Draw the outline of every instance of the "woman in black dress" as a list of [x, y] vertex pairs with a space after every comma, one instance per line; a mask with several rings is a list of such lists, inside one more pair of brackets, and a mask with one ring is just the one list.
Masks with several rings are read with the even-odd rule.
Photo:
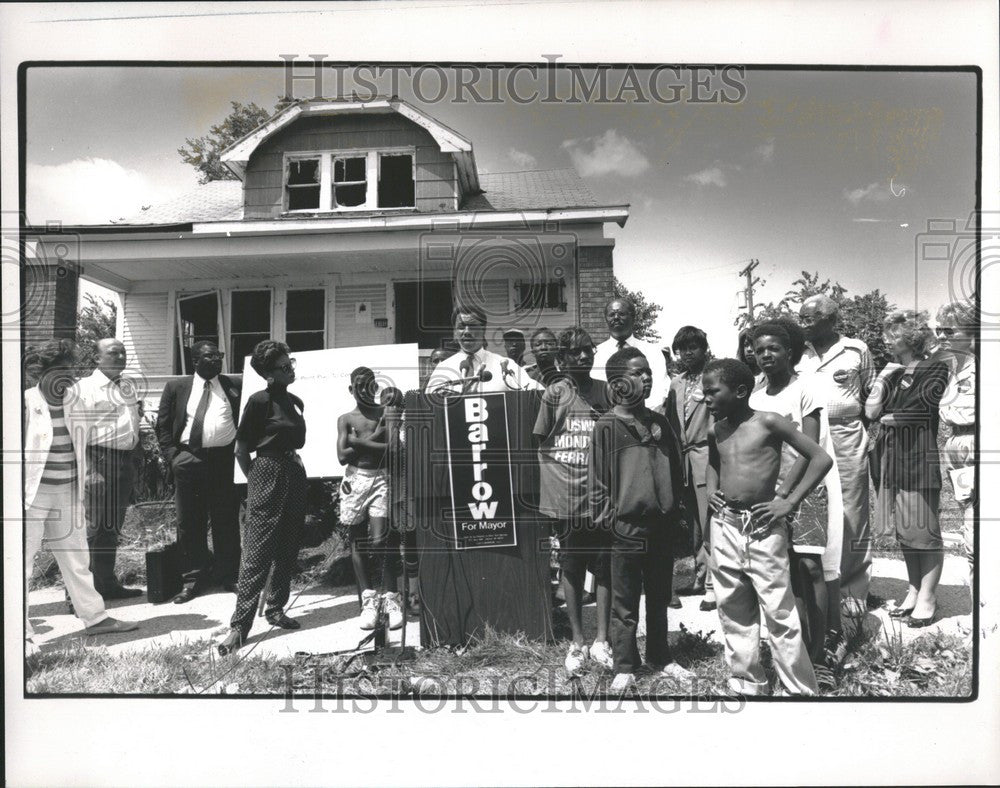
[[936, 590], [943, 566], [943, 546], [938, 517], [941, 476], [937, 442], [940, 402], [948, 381], [948, 368], [945, 361], [927, 352], [932, 336], [925, 313], [906, 310], [891, 314], [885, 324], [885, 341], [896, 360], [881, 371], [865, 404], [866, 415], [872, 420], [880, 420], [881, 428], [874, 447], [877, 472], [876, 486], [877, 502], [876, 509], [877, 533], [894, 530], [905, 559], [909, 585], [905, 600], [889, 615], [905, 619], [910, 627], [924, 627], [932, 622], [936, 612]]
[[266, 340], [257, 344], [250, 359], [251, 367], [267, 381], [267, 389], [249, 396], [238, 428], [235, 452], [237, 461], [247, 478], [247, 511], [242, 543], [242, 555], [239, 573], [236, 608], [232, 617], [230, 633], [218, 647], [220, 655], [229, 654], [242, 645], [250, 631], [260, 595], [270, 574], [271, 578], [265, 613], [268, 624], [287, 629], [299, 629], [299, 624], [283, 612], [289, 597], [291, 576], [297, 556], [305, 513], [307, 487], [305, 470], [296, 450], [303, 448], [306, 432], [302, 401], [286, 389], [295, 380], [294, 361], [290, 359], [288, 346], [278, 341]]

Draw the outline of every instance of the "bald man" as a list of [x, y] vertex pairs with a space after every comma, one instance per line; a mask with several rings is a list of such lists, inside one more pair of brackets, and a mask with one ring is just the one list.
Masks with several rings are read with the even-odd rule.
[[844, 613], [850, 615], [864, 613], [869, 590], [872, 560], [869, 512], [868, 439], [866, 425], [862, 420], [863, 404], [874, 382], [875, 372], [869, 349], [863, 341], [838, 334], [839, 305], [826, 295], [817, 295], [804, 300], [800, 310], [800, 317], [808, 342], [797, 371], [813, 381], [814, 389], [822, 398], [828, 410], [830, 429], [842, 488], [844, 532], [841, 560], [840, 585]]
[[606, 305], [604, 314], [610, 337], [596, 346], [592, 377], [601, 380], [606, 380], [605, 367], [612, 354], [625, 347], [633, 347], [638, 349], [646, 356], [653, 375], [653, 383], [650, 395], [646, 401], [647, 407], [654, 409], [663, 405], [669, 393], [670, 379], [667, 370], [663, 349], [660, 345], [635, 338], [633, 334], [636, 317], [635, 305], [627, 299], [614, 299]]
[[102, 339], [97, 344], [97, 367], [91, 375], [76, 382], [66, 394], [66, 419], [74, 441], [85, 447], [86, 463], [85, 491], [87, 520], [87, 537], [90, 550], [90, 565], [95, 588], [106, 601], [141, 596], [143, 592], [139, 589], [124, 587], [115, 575], [117, 549], [126, 510], [130, 500], [137, 467], [140, 417], [135, 385], [122, 375], [128, 359], [124, 345], [116, 339]]

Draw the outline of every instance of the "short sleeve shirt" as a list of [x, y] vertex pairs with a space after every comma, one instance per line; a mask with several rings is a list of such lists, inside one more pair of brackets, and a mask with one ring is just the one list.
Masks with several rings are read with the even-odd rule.
[[807, 347], [798, 366], [799, 373], [804, 377], [808, 377], [822, 404], [826, 407], [829, 419], [852, 419], [860, 417], [864, 401], [874, 382], [875, 373], [874, 366], [869, 350], [863, 341], [851, 338], [842, 337], [821, 356], [811, 346]]
[[248, 444], [250, 451], [273, 451], [277, 452], [301, 449], [305, 441], [306, 428], [303, 413], [303, 403], [298, 397], [283, 390], [267, 390], [253, 393], [248, 399], [237, 432], [237, 439]]
[[589, 453], [593, 429], [598, 417], [609, 408], [605, 383], [596, 379], [586, 397], [582, 396], [574, 384], [566, 380], [560, 380], [548, 387], [544, 395], [533, 432], [540, 440], [538, 453], [540, 470], [540, 511], [547, 516], [559, 519], [579, 519], [589, 516], [587, 484]]

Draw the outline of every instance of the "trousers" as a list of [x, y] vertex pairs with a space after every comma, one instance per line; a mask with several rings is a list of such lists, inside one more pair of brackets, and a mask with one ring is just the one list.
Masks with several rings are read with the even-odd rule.
[[695, 587], [704, 587], [708, 593], [712, 587], [712, 578], [709, 570], [710, 550], [710, 538], [708, 514], [707, 480], [703, 466], [708, 460], [696, 462], [693, 455], [695, 450], [687, 453], [684, 460], [687, 465], [687, 476], [689, 481], [684, 490], [685, 506], [690, 522], [692, 541], [691, 545], [695, 571], [694, 582]]
[[944, 446], [942, 457], [944, 468], [951, 484], [954, 496], [962, 512], [963, 551], [968, 562], [970, 585], [973, 577], [974, 559], [974, 512], [973, 501], [975, 497], [974, 478], [975, 452], [975, 435], [970, 433], [950, 435]]
[[256, 457], [252, 463], [247, 482], [247, 506], [242, 555], [239, 572], [236, 607], [230, 623], [231, 628], [239, 630], [245, 639], [251, 628], [261, 592], [273, 567], [265, 613], [271, 615], [282, 611], [289, 599], [291, 578], [298, 552], [304, 522], [307, 486], [305, 470], [295, 455], [287, 457]]
[[868, 434], [861, 419], [849, 421], [830, 423], [830, 432], [840, 478], [843, 503], [843, 536], [840, 566], [841, 594], [864, 602], [868, 595], [871, 580], [872, 548], [869, 507]]
[[121, 584], [115, 574], [118, 544], [135, 480], [137, 455], [135, 451], [122, 451], [106, 449], [98, 446], [90, 446], [87, 450], [87, 475], [85, 483], [87, 522], [87, 539], [90, 550], [90, 566], [95, 587], [99, 593], [107, 593]]
[[[78, 497], [76, 483], [56, 486], [40, 486], [26, 514], [25, 521], [26, 544], [25, 549], [25, 599], [27, 608], [28, 586], [33, 572], [35, 555], [41, 550], [43, 539], [52, 551], [61, 572], [66, 589], [77, 615], [85, 626], [91, 626], [107, 618], [104, 601], [95, 588], [90, 568], [84, 509]], [[34, 636], [30, 618], [26, 616], [26, 639]]]
[[[178, 525], [178, 540], [189, 570], [193, 573], [195, 585], [207, 585], [214, 568], [214, 579], [221, 584], [235, 582], [238, 573], [240, 550], [238, 515], [238, 499], [233, 481], [234, 458], [232, 445], [228, 446], [191, 451], [181, 448], [174, 457], [172, 467], [175, 486], [175, 503]], [[214, 556], [209, 550], [207, 540], [210, 521]]]
[[765, 535], [758, 537], [747, 534], [748, 522], [742, 522], [741, 512], [725, 509], [711, 518], [712, 565], [715, 591], [727, 662], [733, 674], [729, 684], [734, 691], [747, 695], [767, 694], [768, 683], [760, 657], [760, 619], [762, 610], [767, 625], [775, 669], [782, 684], [789, 694], [809, 696], [818, 692], [815, 674], [803, 641], [801, 625], [791, 587], [787, 530], [784, 522], [775, 523]]
[[611, 550], [611, 584], [612, 602], [610, 631], [615, 673], [633, 673], [642, 663], [637, 646], [637, 633], [641, 595], [645, 591], [646, 637], [645, 655], [647, 664], [660, 667], [670, 662], [667, 613], [671, 594], [673, 563], [668, 523], [663, 519], [634, 522], [618, 521], [615, 525]]

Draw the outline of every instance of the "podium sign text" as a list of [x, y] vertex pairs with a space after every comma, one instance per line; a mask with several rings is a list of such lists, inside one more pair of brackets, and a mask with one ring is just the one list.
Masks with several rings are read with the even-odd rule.
[[516, 546], [517, 542], [506, 401], [502, 393], [449, 397], [445, 404], [445, 422], [448, 468], [455, 544], [458, 549]]

